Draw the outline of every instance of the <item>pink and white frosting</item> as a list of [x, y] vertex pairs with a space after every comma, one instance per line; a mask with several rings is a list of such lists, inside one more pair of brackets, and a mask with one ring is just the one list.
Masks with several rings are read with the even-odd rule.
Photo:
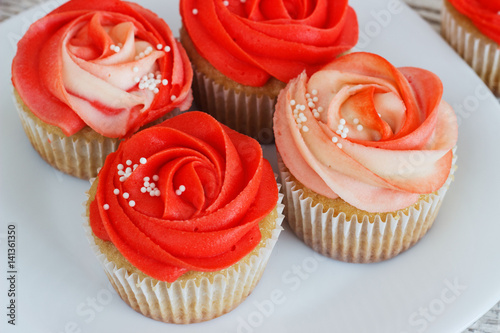
[[165, 22], [152, 12], [136, 4], [117, 0], [71, 0], [33, 24], [20, 41], [12, 66], [13, 84], [24, 102], [36, 116], [46, 123], [57, 126], [69, 137], [86, 126], [107, 137], [124, 137], [130, 135], [142, 126], [162, 116], [176, 108], [185, 109], [190, 107], [192, 99], [191, 94], [192, 70], [187, 56]]
[[291, 81], [279, 96], [274, 117], [274, 128], [277, 149], [291, 174], [305, 186], [322, 195], [334, 199], [339, 197], [356, 208], [370, 212], [388, 212], [403, 209], [415, 203], [421, 194], [431, 193], [437, 190], [445, 183], [450, 171], [454, 147], [457, 140], [457, 121], [454, 111], [442, 98], [443, 87], [439, 78], [427, 70], [411, 67], [396, 68], [382, 57], [368, 53], [352, 53], [337, 59], [310, 77], [303, 73]]

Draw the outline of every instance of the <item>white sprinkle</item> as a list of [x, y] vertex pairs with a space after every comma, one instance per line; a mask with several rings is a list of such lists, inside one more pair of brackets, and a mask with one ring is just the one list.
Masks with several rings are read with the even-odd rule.
[[153, 191], [149, 188], [148, 191], [151, 197], [155, 196], [155, 192]]
[[145, 87], [146, 86], [142, 83], [139, 84], [139, 89], [143, 90]]
[[316, 102], [314, 103], [318, 102], [319, 98], [318, 100], [318, 97], [314, 96], [316, 97], [313, 97], [312, 101], [313, 99], [313, 102]]
[[358, 126], [357, 124], [357, 129], [358, 131], [362, 131], [363, 129], [363, 127], [360, 123]]
[[184, 192], [186, 189], [184, 185], [180, 185], [179, 188], [180, 191]]
[[139, 77], [135, 77], [134, 80], [137, 84], [138, 83], [140, 82], [140, 78]]
[[290, 103], [290, 105], [294, 106], [296, 103], [296, 101], [295, 100], [291, 100]]
[[164, 47], [163, 46], [162, 44], [157, 44], [157, 49], [160, 50]]
[[124, 174], [126, 173], [122, 170], [120, 170], [116, 173], [120, 176], [126, 175]]
[[311, 98], [311, 95], [308, 93], [306, 93], [305, 96], [307, 98]]
[[138, 166], [138, 164], [134, 164], [133, 166], [133, 170], [135, 170]]
[[144, 186], [149, 187], [150, 187], [150, 182], [149, 181], [145, 181], [144, 184]]
[[146, 158], [142, 157], [141, 159], [140, 157], [140, 163], [142, 164], [146, 164], [147, 161]]
[[162, 82], [162, 83], [164, 86], [168, 85], [168, 80], [167, 79], [163, 79]]
[[120, 190], [116, 188], [115, 188], [113, 192], [116, 196], [117, 195], [120, 193]]
[[149, 187], [153, 188], [152, 189], [156, 187], [155, 183], [150, 183]]
[[127, 163], [125, 164], [130, 166], [132, 163], [132, 161], [131, 160], [127, 160], [126, 162]]
[[151, 177], [145, 177], [143, 179], [145, 182], [149, 182], [150, 178]]
[[158, 175], [154, 175], [153, 178], [154, 181], [158, 181], [159, 180], [159, 176]]
[[165, 46], [164, 51], [166, 52], [170, 52], [171, 51], [171, 47], [169, 46]]
[[126, 174], [130, 174], [132, 171], [133, 170], [129, 167], [127, 167], [125, 171]]
[[339, 141], [339, 143], [337, 143], [337, 147], [340, 149], [342, 149], [342, 145]]
[[130, 198], [129, 197], [129, 193], [125, 192], [123, 194], [123, 198], [126, 199]]
[[171, 98], [172, 102], [173, 101], [177, 98], [175, 95], [172, 95]]
[[316, 105], [312, 102], [309, 102], [308, 105], [310, 108], [314, 108], [315, 106]]
[[120, 47], [118, 46], [117, 45], [114, 49], [114, 50], [117, 54], [120, 50]]
[[114, 50], [116, 46], [113, 44], [111, 44], [110, 47], [110, 49], [114, 51]]
[[154, 192], [155, 196], [160, 196], [161, 194], [160, 190], [156, 189]]
[[349, 128], [347, 127], [346, 126], [343, 130], [344, 133], [348, 133], [349, 132]]
[[134, 66], [133, 69], [134, 72], [138, 72], [139, 70], [140, 69], [136, 66]]
[[305, 106], [306, 105], [300, 105], [300, 110], [304, 111], [306, 109]]
[[228, 6], [229, 5], [229, 1], [223, 1], [224, 6]]
[[357, 125], [358, 123], [359, 125], [359, 119], [358, 118], [354, 118], [353, 120], [353, 124]]
[[338, 127], [339, 130], [343, 130], [344, 126], [343, 124], [339, 124]]
[[141, 187], [141, 190], [140, 190], [142, 193], [146, 193], [147, 191], [146, 187]]
[[346, 138], [347, 136], [347, 134], [346, 133], [342, 133], [341, 136], [342, 138]]
[[345, 125], [346, 123], [345, 119], [341, 118], [339, 122], [341, 123], [339, 124]]
[[134, 200], [130, 200], [129, 202], [129, 206], [132, 207], [136, 206], [135, 205], [135, 201]]
[[316, 111], [313, 111], [313, 114], [315, 118], [319, 118], [320, 117], [320, 113]]
[[309, 130], [309, 129], [305, 124], [303, 127], [302, 125], [302, 129], [304, 132], [308, 132]]
[[120, 182], [124, 182], [127, 178], [128, 177], [122, 176], [119, 178]]
[[145, 55], [144, 52], [140, 52], [139, 54], [139, 58], [144, 58]]
[[156, 95], [159, 91], [159, 89], [158, 88], [154, 88], [153, 91]]
[[192, 11], [193, 14], [196, 15], [198, 14], [198, 9], [194, 8]]
[[337, 130], [336, 133], [340, 135], [341, 133], [342, 135], [342, 131], [341, 130]]
[[338, 138], [334, 136], [335, 137], [331, 137], [333, 138], [331, 139], [333, 143], [337, 143], [338, 142]]
[[108, 210], [109, 209], [109, 205], [108, 204], [104, 204], [103, 206], [104, 210]]
[[147, 185], [148, 187], [147, 188], [147, 192], [151, 192], [152, 190], [149, 186], [149, 184]]
[[118, 164], [117, 167], [118, 170], [122, 170], [124, 168], [123, 164]]
[[318, 93], [319, 92], [315, 89], [313, 89], [312, 92], [313, 95], [317, 95]]
[[155, 77], [154, 73], [149, 73], [148, 76], [148, 78], [154, 78]]
[[320, 106], [317, 108], [318, 112], [322, 112], [323, 111], [323, 107]]
[[176, 190], [175, 192], [179, 197], [182, 193], [182, 191], [178, 190]]

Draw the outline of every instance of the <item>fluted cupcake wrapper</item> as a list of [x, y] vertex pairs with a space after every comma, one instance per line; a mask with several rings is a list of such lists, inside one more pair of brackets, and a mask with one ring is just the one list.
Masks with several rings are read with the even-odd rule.
[[126, 269], [119, 268], [102, 253], [96, 244], [88, 221], [88, 217], [84, 216], [86, 220], [84, 224], [86, 235], [93, 251], [97, 257], [115, 290], [126, 303], [136, 311], [150, 318], [168, 323], [185, 324], [206, 321], [222, 315], [237, 307], [252, 291], [260, 280], [282, 228], [281, 224], [284, 218], [283, 212], [283, 194], [280, 193], [277, 206], [278, 216], [271, 236], [263, 247], [245, 263], [240, 263], [238, 270], [232, 267], [227, 268], [211, 278], [203, 277], [196, 283], [193, 278], [183, 282], [177, 281], [170, 283], [163, 281], [159, 281], [149, 277], [141, 278], [137, 273], [129, 274]]
[[[109, 138], [101, 135], [95, 140], [89, 140], [85, 138], [72, 136], [69, 137], [50, 132], [45, 128], [39, 125], [23, 108], [14, 97], [16, 106], [23, 128], [33, 147], [46, 162], [57, 169], [67, 174], [84, 179], [89, 179], [97, 176], [98, 170], [103, 165], [107, 155], [115, 151], [118, 147], [121, 140], [116, 138]], [[151, 126], [161, 122], [180, 113], [180, 109], [176, 109], [155, 121], [145, 126]]]
[[207, 112], [220, 122], [237, 131], [252, 137], [261, 143], [266, 144], [274, 142], [274, 135], [272, 130], [274, 109], [276, 99], [266, 95], [262, 95], [248, 94], [230, 89], [210, 78], [194, 68], [193, 85], [193, 94], [196, 102], [201, 111]]
[[434, 194], [430, 194], [428, 201], [421, 200], [418, 208], [411, 207], [407, 215], [401, 211], [395, 216], [389, 213], [384, 221], [378, 214], [375, 218], [374, 222], [370, 222], [367, 216], [360, 217], [353, 215], [351, 219], [347, 221], [345, 213], [337, 213], [331, 208], [325, 212], [321, 203], [314, 204], [312, 198], [304, 195], [304, 191], [296, 188], [296, 183], [279, 157], [278, 163], [285, 197], [285, 215], [291, 229], [304, 243], [320, 254], [340, 261], [362, 263], [377, 262], [389, 259], [408, 249], [420, 240], [426, 233], [432, 225], [438, 212], [453, 177], [454, 167], [444, 185]]
[[485, 36], [478, 37], [478, 30], [473, 30], [470, 26], [462, 24], [448, 9], [449, 4], [444, 4], [442, 12], [442, 23], [441, 25], [442, 35], [455, 50], [460, 55], [485, 83], [496, 96], [500, 96], [500, 50], [498, 44]]

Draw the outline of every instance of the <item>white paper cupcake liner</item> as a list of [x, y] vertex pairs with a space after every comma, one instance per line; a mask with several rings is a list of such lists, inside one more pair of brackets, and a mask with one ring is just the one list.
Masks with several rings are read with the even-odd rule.
[[276, 98], [272, 98], [266, 95], [247, 94], [226, 88], [223, 84], [218, 83], [201, 72], [194, 68], [193, 85], [193, 93], [196, 103], [201, 110], [210, 114], [220, 122], [237, 131], [252, 137], [261, 143], [266, 144], [274, 142], [274, 135], [272, 130], [274, 109]]
[[252, 291], [260, 280], [282, 228], [281, 224], [284, 218], [283, 211], [283, 194], [280, 192], [277, 207], [278, 216], [276, 220], [276, 225], [272, 232], [272, 236], [267, 240], [265, 245], [245, 263], [239, 263], [239, 270], [232, 267], [223, 270], [212, 278], [201, 277], [196, 284], [195, 279], [190, 279], [183, 282], [177, 281], [170, 283], [163, 281], [159, 281], [149, 277], [141, 278], [137, 273], [129, 274], [125, 268], [119, 268], [101, 252], [95, 241], [87, 217], [84, 213], [84, 227], [87, 238], [94, 253], [97, 257], [114, 288], [123, 300], [136, 311], [146, 316], [156, 320], [170, 323], [185, 324], [206, 321], [222, 315], [237, 307]]
[[311, 197], [305, 197], [303, 189], [298, 189], [287, 168], [279, 158], [280, 177], [285, 197], [285, 215], [289, 225], [295, 234], [307, 245], [320, 254], [341, 261], [362, 263], [377, 262], [389, 259], [408, 249], [420, 240], [432, 225], [441, 205], [443, 199], [452, 180], [455, 167], [453, 167], [445, 184], [434, 194], [430, 194], [428, 202], [421, 200], [418, 208], [411, 207], [407, 215], [401, 211], [395, 216], [388, 214], [385, 220], [380, 219], [380, 214], [376, 216], [374, 222], [370, 223], [368, 217], [364, 216], [358, 221], [358, 216], [354, 215], [348, 221], [344, 212], [337, 214], [332, 207], [325, 212], [321, 203], [314, 203]]
[[[103, 165], [107, 155], [116, 150], [121, 140], [116, 138], [110, 138], [99, 135], [97, 140], [89, 140], [83, 137], [71, 136], [69, 137], [50, 132], [45, 128], [39, 125], [23, 108], [19, 103], [16, 98], [13, 98], [24, 130], [31, 143], [34, 148], [45, 161], [57, 169], [67, 174], [84, 179], [89, 179], [97, 176], [97, 170]], [[179, 109], [176, 109], [155, 121], [145, 126], [144, 128], [161, 122], [180, 113]]]
[[450, 4], [446, 3], [443, 5], [442, 18], [442, 35], [447, 41], [468, 64], [486, 84], [495, 95], [500, 96], [500, 50], [498, 44], [485, 36], [479, 37], [480, 32], [476, 29], [472, 29], [468, 25], [461, 24], [449, 10], [448, 7]]

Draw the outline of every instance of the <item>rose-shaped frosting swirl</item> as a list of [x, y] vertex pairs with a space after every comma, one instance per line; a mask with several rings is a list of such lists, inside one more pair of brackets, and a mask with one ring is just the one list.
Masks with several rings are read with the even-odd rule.
[[180, 10], [184, 25], [198, 52], [223, 74], [241, 84], [252, 86], [263, 86], [271, 76], [286, 83], [305, 69], [309, 73], [314, 72], [343, 52], [353, 47], [358, 40], [358, 26], [356, 14], [346, 0], [301, 0], [297, 1], [265, 0], [232, 1], [214, 0], [180, 0]]
[[388, 212], [406, 208], [417, 201], [420, 194], [431, 193], [441, 187], [447, 178], [451, 167], [452, 151], [457, 139], [457, 123], [455, 114], [449, 105], [441, 100], [442, 84], [438, 77], [429, 71], [413, 67], [396, 68], [379, 56], [368, 53], [352, 53], [339, 58], [308, 78], [305, 73], [292, 80], [279, 95], [274, 118], [274, 128], [277, 148], [290, 172], [307, 187], [320, 194], [332, 198], [339, 197], [356, 208], [370, 212]]
[[122, 137], [130, 135], [142, 126], [162, 116], [177, 107], [183, 110], [189, 108], [192, 100], [190, 87], [192, 80], [192, 70], [185, 51], [175, 39], [167, 24], [152, 12], [136, 4], [114, 0], [107, 1], [95, 0], [71, 0], [32, 25], [18, 44], [18, 49], [12, 65], [13, 83], [24, 102], [36, 116], [46, 123], [60, 127], [64, 134], [69, 136], [88, 126], [106, 137]]
[[277, 205], [278, 191], [274, 174], [268, 161], [263, 159], [260, 145], [253, 139], [238, 133], [222, 125], [209, 115], [199, 112], [189, 112], [170, 119], [159, 125], [143, 130], [121, 143], [117, 151], [109, 155], [99, 175], [96, 195], [90, 206], [90, 223], [95, 235], [104, 240], [111, 241], [122, 254], [135, 266], [143, 272], [157, 279], [171, 282], [187, 271], [217, 271], [234, 264], [254, 249], [261, 239], [259, 223]]
[[481, 32], [496, 42], [500, 44], [500, 1], [496, 0], [448, 0], [458, 11], [468, 17]]

